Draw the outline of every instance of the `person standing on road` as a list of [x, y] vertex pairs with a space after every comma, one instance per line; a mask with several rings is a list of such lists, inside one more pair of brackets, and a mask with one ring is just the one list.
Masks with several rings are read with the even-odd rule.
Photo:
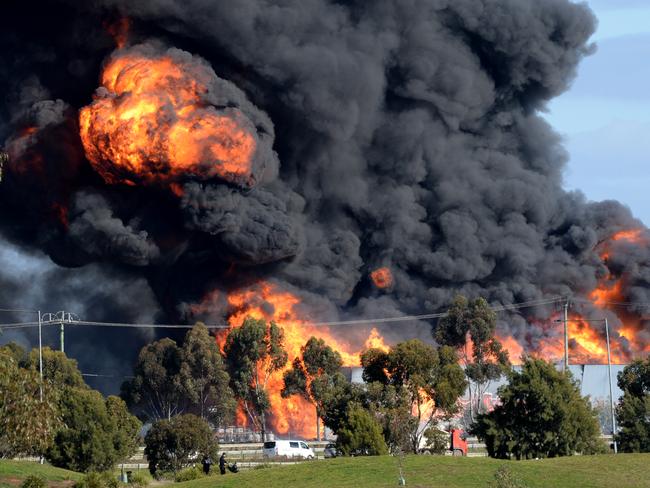
[[221, 475], [225, 475], [226, 473], [226, 467], [227, 463], [226, 458], [226, 454], [227, 453], [223, 452], [219, 460], [219, 466]]

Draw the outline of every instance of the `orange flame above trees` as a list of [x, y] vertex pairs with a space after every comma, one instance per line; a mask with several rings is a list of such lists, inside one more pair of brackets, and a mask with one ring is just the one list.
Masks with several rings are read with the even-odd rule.
[[[285, 345], [289, 355], [287, 369], [309, 337], [314, 336], [323, 339], [342, 355], [345, 365], [358, 366], [360, 352], [334, 335], [328, 327], [316, 326], [300, 307], [300, 298], [270, 282], [260, 282], [254, 286], [228, 294], [227, 301], [230, 308], [229, 323], [232, 327], [239, 327], [247, 316], [274, 321], [285, 330]], [[293, 434], [309, 438], [315, 436], [316, 422], [314, 407], [304, 398], [295, 396], [285, 399], [280, 396], [283, 371], [272, 377], [269, 387], [271, 400], [271, 429], [280, 435]], [[570, 362], [575, 363], [606, 363], [606, 348], [603, 325], [599, 322], [588, 322], [576, 312], [571, 312], [568, 323]], [[523, 353], [559, 362], [563, 356], [563, 338], [560, 314], [556, 313], [544, 322], [534, 323], [535, 328], [543, 327], [549, 335], [549, 340], [540, 342], [532, 349], [510, 335], [497, 337], [509, 352], [511, 359], [516, 365]], [[636, 353], [650, 352], [650, 346], [634, 339], [641, 325], [639, 317], [630, 317], [617, 310], [622, 326], [611, 328], [612, 348], [612, 361], [616, 363], [628, 362]], [[623, 281], [608, 275], [590, 295], [593, 304], [603, 309], [612, 300], [623, 300]], [[624, 231], [613, 236], [603, 247], [611, 250], [610, 243], [620, 241], [644, 243], [644, 234], [640, 231]], [[377, 348], [387, 351], [389, 347], [379, 332], [373, 327], [362, 349]], [[249, 423], [241, 410], [237, 416], [241, 426]], [[375, 282], [375, 273], [384, 270], [392, 277], [388, 268], [380, 268], [370, 275]], [[225, 340], [225, 333], [217, 338], [221, 346]], [[197, 307], [197, 311], [206, 310], [206, 306], [202, 304]], [[622, 340], [629, 341], [630, 349], [623, 346]], [[216, 300], [215, 295], [205, 301]]]
[[[252, 287], [227, 294], [227, 301], [231, 310], [228, 320], [230, 327], [240, 327], [247, 316], [276, 322], [284, 331], [285, 347], [288, 353], [288, 362], [283, 370], [271, 376], [268, 385], [271, 407], [270, 427], [276, 434], [285, 435], [289, 434], [312, 438], [316, 436], [316, 416], [314, 406], [304, 398], [296, 395], [282, 399], [283, 377], [284, 371], [290, 368], [293, 360], [301, 354], [301, 349], [311, 336], [323, 339], [326, 343], [340, 354], [345, 366], [356, 366], [360, 364], [360, 350], [355, 350], [351, 344], [342, 341], [333, 335], [329, 327], [313, 325], [303, 311], [299, 310], [300, 300], [296, 295], [281, 289], [278, 285], [268, 282], [260, 282]], [[372, 347], [388, 350], [388, 346], [376, 328], [372, 328], [362, 350]], [[241, 408], [236, 417], [240, 425], [250, 425], [248, 419], [245, 420]], [[227, 334], [221, 334], [216, 338], [222, 348]], [[209, 299], [218, 299], [217, 295], [212, 295]], [[203, 309], [204, 305], [199, 305], [198, 310]]]
[[80, 111], [80, 134], [87, 157], [93, 166], [108, 183], [169, 182], [186, 175], [204, 178], [218, 177], [231, 182], [247, 185], [250, 181], [253, 156], [257, 147], [250, 121], [236, 107], [219, 110], [205, 102], [204, 98], [216, 76], [210, 68], [190, 57], [186, 57], [149, 53], [137, 48], [121, 50], [105, 66], [101, 79], [102, 87], [97, 90], [93, 103]]
[[[589, 294], [588, 298], [595, 307], [615, 314], [619, 321], [610, 320], [611, 359], [615, 363], [626, 363], [638, 356], [650, 353], [650, 343], [639, 337], [639, 333], [644, 327], [643, 319], [616, 305], [625, 302], [626, 276], [618, 276], [608, 273]], [[607, 359], [604, 325], [602, 321], [588, 321], [576, 312], [570, 314], [568, 325], [569, 345], [569, 359], [572, 364], [605, 364]], [[560, 360], [563, 356], [563, 343], [562, 324], [558, 323], [559, 313], [549, 318], [549, 323], [557, 324], [555, 332], [551, 331], [551, 339], [531, 350], [526, 350], [521, 343], [511, 336], [500, 337], [504, 347], [510, 351], [511, 359], [517, 359], [522, 352], [552, 360]], [[628, 229], [617, 232], [599, 245], [599, 256], [605, 264], [613, 257], [620, 242], [644, 246], [650, 245], [650, 241], [646, 229]]]

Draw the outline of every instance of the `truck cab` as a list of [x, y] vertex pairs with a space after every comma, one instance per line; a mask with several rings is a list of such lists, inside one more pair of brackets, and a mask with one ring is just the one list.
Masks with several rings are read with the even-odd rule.
[[468, 447], [466, 439], [467, 437], [466, 433], [460, 429], [451, 429], [450, 436], [450, 450], [453, 456], [467, 456]]

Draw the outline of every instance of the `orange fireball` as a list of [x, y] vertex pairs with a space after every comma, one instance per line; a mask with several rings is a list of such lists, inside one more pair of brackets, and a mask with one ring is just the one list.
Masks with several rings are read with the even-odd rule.
[[206, 101], [205, 95], [216, 86], [217, 77], [208, 66], [185, 53], [173, 50], [158, 54], [140, 47], [118, 51], [105, 67], [93, 103], [80, 110], [80, 134], [87, 158], [93, 166], [108, 183], [136, 183], [171, 182], [185, 176], [191, 176], [206, 179], [217, 177], [224, 180], [246, 186], [252, 184], [252, 162], [256, 149], [255, 129], [252, 123], [239, 109], [232, 107], [218, 109]]
[[393, 278], [391, 270], [387, 267], [381, 267], [371, 272], [370, 275], [371, 278], [376, 287], [382, 289], [389, 288], [393, 282]]

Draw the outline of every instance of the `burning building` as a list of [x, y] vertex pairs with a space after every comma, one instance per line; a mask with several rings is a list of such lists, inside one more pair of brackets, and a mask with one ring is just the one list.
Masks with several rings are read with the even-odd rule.
[[[236, 328], [247, 314], [276, 320], [285, 330], [290, 359], [311, 335], [325, 338], [353, 366], [364, 346], [381, 346], [416, 336], [430, 341], [435, 321], [413, 319], [393, 324], [377, 319], [442, 312], [456, 293], [484, 297], [496, 307], [525, 302], [534, 306], [500, 313], [498, 333], [515, 359], [525, 350], [550, 358], [562, 357], [563, 340], [556, 297], [571, 298], [570, 355], [573, 362], [603, 362], [603, 331], [580, 318], [606, 315], [611, 321], [615, 361], [624, 362], [650, 351], [650, 233], [624, 206], [614, 201], [588, 202], [582, 194], [562, 189], [562, 172], [568, 158], [559, 138], [538, 113], [569, 86], [579, 61], [594, 50], [588, 42], [596, 22], [587, 7], [564, 0], [438, 0], [351, 2], [250, 0], [236, 4], [198, 0], [143, 1], [99, 0], [86, 5], [66, 0], [32, 3], [10, 0], [2, 7], [6, 28], [0, 34], [0, 57], [3, 67], [0, 136], [8, 154], [0, 192], [4, 246], [42, 257], [29, 294], [22, 293], [25, 268], [4, 267], [2, 303], [73, 308], [79, 315], [97, 320], [229, 323]], [[80, 330], [68, 348], [85, 369], [121, 372], [149, 336], [110, 330]], [[276, 433], [310, 431], [314, 426], [301, 399], [284, 400], [276, 393], [273, 427]], [[363, 325], [326, 325], [351, 319], [367, 319]], [[55, 264], [41, 264], [44, 254]]]

